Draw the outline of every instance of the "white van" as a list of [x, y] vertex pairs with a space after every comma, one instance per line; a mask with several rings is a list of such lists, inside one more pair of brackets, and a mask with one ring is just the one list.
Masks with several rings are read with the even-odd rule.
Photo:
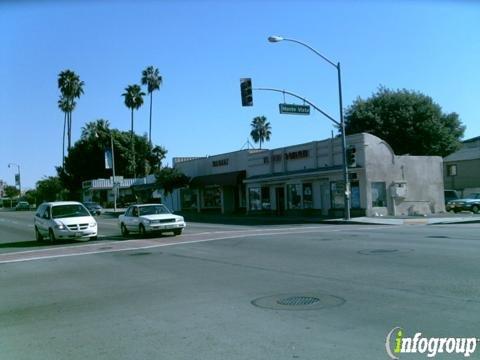
[[61, 202], [50, 202], [41, 204], [38, 208], [35, 215], [34, 222], [35, 233], [37, 241], [42, 241], [46, 236], [53, 242], [57, 239], [76, 239], [97, 240], [97, 223], [84, 205], [78, 202], [68, 201]]

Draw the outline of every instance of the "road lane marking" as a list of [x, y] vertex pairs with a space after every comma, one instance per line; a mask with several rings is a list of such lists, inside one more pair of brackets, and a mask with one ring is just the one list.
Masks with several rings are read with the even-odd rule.
[[[328, 229], [320, 227], [291, 228], [287, 231], [284, 229], [266, 229], [262, 231], [258, 229], [246, 231], [240, 231], [220, 232], [226, 234], [213, 234], [209, 233], [195, 234], [186, 234], [180, 237], [174, 237], [163, 239], [141, 239], [114, 241], [66, 247], [58, 247], [46, 249], [41, 249], [18, 252], [12, 252], [0, 254], [0, 264], [30, 261], [75, 256], [87, 255], [144, 249], [176, 245], [190, 244], [215, 241], [242, 238], [247, 238], [263, 236], [279, 236], [303, 233], [318, 233], [320, 229], [329, 232], [337, 232], [347, 229]], [[199, 237], [198, 239], [186, 240], [192, 237]], [[108, 249], [105, 248], [105, 244], [108, 244]], [[374, 227], [370, 229], [375, 229], [379, 227]], [[367, 230], [367, 228], [363, 227], [361, 228]]]

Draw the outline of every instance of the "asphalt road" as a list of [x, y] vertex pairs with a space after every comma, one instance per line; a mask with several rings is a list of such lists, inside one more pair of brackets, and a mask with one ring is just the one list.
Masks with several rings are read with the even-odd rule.
[[[480, 337], [480, 270], [479, 261], [480, 249], [479, 224], [424, 226], [313, 225], [247, 226], [189, 224], [183, 236], [121, 240], [113, 219], [99, 217], [102, 238], [94, 242], [35, 246], [30, 214], [0, 213], [0, 359], [206, 359], [387, 359], [385, 340], [387, 333], [396, 326], [401, 326], [409, 337], [420, 331], [426, 337]], [[401, 354], [400, 359], [427, 359], [426, 354]], [[309, 305], [287, 305], [294, 300], [314, 302]], [[464, 358], [461, 354], [436, 358]], [[469, 359], [480, 359], [479, 349]]]

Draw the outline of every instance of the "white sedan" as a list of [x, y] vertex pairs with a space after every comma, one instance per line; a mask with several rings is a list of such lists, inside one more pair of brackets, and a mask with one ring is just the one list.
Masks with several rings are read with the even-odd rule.
[[133, 205], [128, 208], [124, 214], [119, 216], [118, 220], [122, 235], [126, 236], [131, 232], [137, 232], [141, 235], [151, 232], [173, 232], [174, 235], [180, 235], [186, 224], [183, 217], [172, 214], [168, 208], [162, 204], [144, 204], [140, 205]]

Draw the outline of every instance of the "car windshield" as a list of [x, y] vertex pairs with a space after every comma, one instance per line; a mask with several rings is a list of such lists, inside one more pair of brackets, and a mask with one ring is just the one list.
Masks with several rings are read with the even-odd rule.
[[170, 211], [163, 205], [154, 205], [150, 206], [145, 206], [139, 207], [140, 212], [140, 216], [146, 215], [165, 214], [170, 214]]
[[71, 204], [67, 205], [61, 205], [52, 207], [52, 218], [56, 219], [61, 218], [73, 217], [90, 216], [89, 212], [85, 209], [85, 207], [79, 204]]

